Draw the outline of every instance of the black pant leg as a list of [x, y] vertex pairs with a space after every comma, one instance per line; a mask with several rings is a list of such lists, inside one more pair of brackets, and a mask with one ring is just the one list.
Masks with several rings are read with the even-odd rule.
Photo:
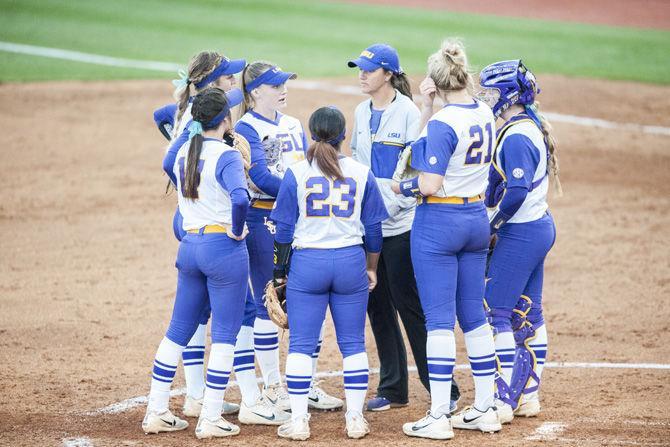
[[388, 276], [384, 264], [384, 248], [377, 268], [378, 284], [370, 295], [367, 309], [372, 331], [375, 338], [380, 365], [380, 377], [376, 395], [385, 397], [395, 403], [406, 403], [408, 399], [408, 377], [406, 352], [402, 335], [398, 321], [397, 312], [391, 300], [388, 284]]

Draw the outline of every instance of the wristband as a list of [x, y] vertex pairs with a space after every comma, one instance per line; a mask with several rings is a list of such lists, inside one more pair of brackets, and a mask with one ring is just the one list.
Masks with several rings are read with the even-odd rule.
[[499, 210], [490, 218], [490, 230], [491, 234], [495, 234], [512, 216], [510, 216], [503, 212]]
[[421, 196], [419, 185], [419, 178], [418, 176], [411, 179], [400, 182], [399, 187], [401, 194], [407, 197], [414, 197]]

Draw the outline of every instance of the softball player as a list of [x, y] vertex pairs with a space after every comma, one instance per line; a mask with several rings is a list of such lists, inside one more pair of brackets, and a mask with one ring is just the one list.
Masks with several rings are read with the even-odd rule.
[[[407, 435], [435, 439], [449, 439], [454, 436], [452, 427], [497, 432], [501, 427], [494, 403], [495, 350], [491, 329], [487, 322], [483, 307], [485, 263], [489, 240], [489, 226], [483, 199], [490, 164], [495, 121], [491, 109], [471, 96], [472, 81], [464, 49], [459, 42], [447, 40], [428, 60], [428, 75], [436, 85], [436, 93], [447, 104], [430, 119], [417, 140], [412, 145], [412, 167], [421, 171], [419, 176], [393, 185], [395, 190], [408, 197], [419, 196], [419, 202], [413, 223], [411, 237], [411, 254], [422, 306], [426, 317], [428, 370], [430, 380], [431, 408], [425, 417], [414, 423], [404, 423], [403, 430]], [[475, 404], [450, 418], [450, 392], [455, 356], [454, 328], [456, 316], [463, 333], [475, 384]]]
[[248, 273], [248, 253], [243, 240], [248, 232], [245, 227], [249, 198], [242, 159], [238, 152], [223, 142], [223, 135], [231, 130], [230, 106], [223, 91], [213, 87], [202, 92], [194, 99], [192, 110], [193, 120], [189, 127], [191, 139], [177, 151], [174, 165], [169, 173], [176, 185], [185, 234], [180, 243], [176, 264], [178, 271], [177, 293], [170, 326], [156, 353], [148, 405], [142, 425], [146, 433], [181, 430], [188, 427], [188, 423], [172, 414], [168, 408], [169, 394], [179, 358], [187, 343], [196, 331], [205, 301], [209, 300], [212, 311], [212, 344], [202, 409], [196, 430], [196, 437], [203, 438], [237, 435], [240, 429], [221, 417], [223, 398], [233, 362], [235, 341], [243, 319]]
[[[160, 130], [168, 139], [172, 138], [172, 150], [168, 150], [164, 162], [164, 169], [169, 172], [174, 164], [174, 156], [179, 148], [188, 140], [187, 126], [191, 120], [191, 107], [190, 86], [194, 85], [196, 93], [209, 86], [217, 86], [228, 92], [229, 101], [238, 104], [242, 101], [242, 92], [234, 88], [236, 84], [234, 74], [242, 71], [246, 63], [244, 60], [230, 60], [214, 52], [201, 52], [193, 58], [189, 65], [188, 74], [180, 73], [181, 79], [173, 81], [176, 87], [175, 96], [179, 101], [178, 106], [173, 104], [157, 110], [154, 114], [154, 118]], [[255, 303], [249, 290], [246, 303], [244, 320], [236, 343], [234, 369], [242, 397], [243, 407], [224, 401], [223, 414], [232, 414], [240, 411], [240, 422], [247, 423], [277, 425], [288, 419], [289, 415], [273, 408], [262, 399], [256, 382], [253, 346], [253, 323], [255, 316]], [[184, 416], [197, 417], [200, 413], [205, 388], [204, 375], [204, 358], [207, 323], [210, 315], [209, 303], [206, 302], [201, 315], [199, 326], [182, 355], [185, 375], [186, 389], [183, 411]], [[176, 238], [181, 241], [185, 233], [182, 227], [183, 218], [177, 206], [173, 221], [173, 230]], [[175, 121], [180, 123], [178, 127], [173, 126]], [[183, 111], [181, 115], [176, 110]]]
[[[420, 379], [426, 390], [430, 389], [426, 359], [426, 335], [425, 318], [420, 303], [410, 257], [410, 231], [416, 206], [415, 198], [395, 195], [391, 189], [391, 179], [399, 156], [404, 147], [416, 139], [420, 130], [419, 125], [420, 112], [413, 102], [408, 78], [401, 69], [397, 52], [393, 47], [383, 44], [375, 44], [364, 50], [357, 59], [348, 62], [349, 67], [358, 67], [361, 91], [371, 97], [357, 105], [351, 143], [353, 158], [369, 167], [376, 179], [390, 217], [382, 224], [383, 236], [383, 248], [377, 273], [379, 284], [370, 294], [368, 313], [380, 361], [380, 377], [376, 397], [368, 401], [367, 410], [382, 411], [397, 406], [405, 406], [408, 402], [408, 381], [407, 360], [403, 337], [398, 322], [398, 313], [403, 322], [417, 367]], [[458, 386], [453, 386], [454, 410], [458, 394]]]
[[[292, 246], [293, 250], [287, 287], [287, 308], [290, 330], [289, 347], [286, 368], [292, 419], [277, 430], [280, 437], [301, 440], [309, 438], [308, 394], [312, 377], [311, 355], [317, 346], [326, 311], [330, 307], [343, 360], [345, 394], [347, 403], [346, 430], [349, 438], [362, 438], [370, 431], [362, 412], [368, 381], [368, 360], [365, 348], [365, 318], [369, 290], [375, 288], [377, 263], [382, 244], [381, 222], [389, 217], [376, 182], [368, 167], [338, 153], [345, 134], [345, 121], [341, 111], [331, 107], [322, 107], [312, 114], [308, 125], [314, 141], [307, 153], [307, 159], [289, 167], [283, 179], [271, 217], [278, 227], [275, 237], [275, 281], [285, 282]], [[365, 248], [362, 238], [365, 234]]]
[[[281, 113], [287, 104], [286, 82], [297, 77], [294, 73], [285, 72], [270, 63], [258, 61], [247, 66], [242, 75], [242, 85], [245, 95], [244, 114], [235, 126], [236, 132], [246, 138], [251, 147], [251, 167], [249, 174], [252, 184], [252, 204], [248, 217], [249, 235], [247, 242], [251, 264], [251, 283], [256, 305], [256, 318], [254, 324], [255, 351], [265, 385], [263, 394], [267, 400], [283, 410], [288, 410], [290, 406], [288, 394], [281, 383], [278, 349], [279, 343], [277, 326], [270, 320], [263, 302], [264, 287], [272, 277], [273, 256], [272, 251], [275, 226], [270, 215], [285, 169], [292, 164], [304, 159], [307, 143], [302, 125], [299, 120]], [[309, 403], [311, 407], [321, 409], [335, 409], [343, 406], [343, 401], [328, 395], [315, 384], [310, 388]], [[320, 342], [313, 353], [313, 367], [315, 370], [320, 347]]]
[[[505, 124], [499, 132], [489, 179], [486, 201], [491, 210], [491, 233], [497, 235], [497, 242], [490, 261], [485, 297], [491, 310], [491, 318], [495, 333], [495, 344], [503, 381], [497, 388], [503, 402], [497, 402], [502, 423], [512, 421], [513, 415], [534, 416], [540, 412], [538, 389], [547, 350], [547, 332], [542, 312], [542, 293], [544, 261], [555, 240], [556, 235], [554, 223], [547, 204], [548, 178], [551, 173], [560, 195], [556, 146], [550, 132], [550, 125], [538, 114], [535, 98], [539, 91], [535, 78], [519, 59], [490, 64], [481, 73], [480, 82], [496, 116], [505, 120]], [[525, 322], [519, 320], [525, 313]]]

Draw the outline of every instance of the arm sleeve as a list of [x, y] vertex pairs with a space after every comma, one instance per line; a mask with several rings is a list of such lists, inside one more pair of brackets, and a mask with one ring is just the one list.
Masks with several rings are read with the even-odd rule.
[[297, 182], [293, 172], [289, 167], [281, 183], [274, 208], [271, 213], [270, 218], [277, 223], [277, 232], [275, 238], [279, 243], [287, 243], [293, 241], [295, 227], [299, 214], [299, 210], [297, 196]]
[[370, 253], [377, 253], [381, 252], [382, 247], [383, 243], [382, 226], [381, 221], [376, 223], [367, 225], [364, 226], [365, 232], [365, 243], [364, 243], [366, 251]]
[[432, 120], [427, 123], [427, 133], [425, 139], [425, 144], [414, 144], [412, 155], [412, 167], [421, 171], [441, 175], [445, 175], [449, 161], [458, 143], [458, 139], [452, 127], [441, 121]]
[[522, 187], [530, 190], [534, 176], [540, 161], [540, 155], [539, 151], [527, 136], [520, 134], [514, 134], [504, 138], [501, 155], [501, 160], [505, 174], [508, 188], [515, 187]]
[[249, 171], [249, 175], [253, 183], [265, 193], [272, 196], [276, 197], [278, 193], [281, 182], [281, 178], [271, 173], [268, 168], [262, 143], [256, 130], [248, 124], [243, 122], [238, 122], [235, 127], [235, 131], [247, 139], [251, 148], [251, 168]]
[[232, 230], [235, 235], [240, 235], [243, 230], [249, 204], [249, 197], [247, 189], [247, 185], [244, 173], [244, 167], [241, 155], [236, 151], [226, 151], [220, 156], [216, 166], [216, 178], [219, 184], [229, 193], [232, 204]]
[[154, 111], [153, 116], [155, 122], [160, 132], [164, 135], [166, 139], [171, 140], [172, 129], [174, 128], [174, 120], [177, 108], [177, 104], [169, 104]]
[[177, 180], [173, 170], [177, 155], [178, 152], [181, 147], [188, 142], [189, 131], [186, 128], [179, 137], [173, 140], [164, 157], [163, 162], [163, 170], [169, 177], [175, 186], [177, 185]]
[[365, 226], [379, 223], [389, 218], [389, 215], [385, 207], [383, 199], [375, 178], [370, 170], [368, 172], [368, 176], [362, 201], [361, 214], [361, 222]]

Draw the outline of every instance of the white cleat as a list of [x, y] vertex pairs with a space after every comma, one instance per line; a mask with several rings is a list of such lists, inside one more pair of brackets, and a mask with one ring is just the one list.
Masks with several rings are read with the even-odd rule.
[[308, 407], [312, 409], [325, 410], [336, 410], [342, 408], [344, 404], [343, 400], [335, 397], [328, 394], [315, 383], [310, 389], [308, 397]]
[[429, 410], [425, 417], [414, 423], [405, 423], [403, 426], [403, 432], [409, 436], [441, 440], [452, 439], [454, 436], [450, 417], [448, 414], [444, 414], [434, 417]]
[[502, 427], [498, 414], [495, 407], [490, 407], [485, 411], [483, 412], [473, 407], [467, 407], [462, 411], [451, 417], [453, 428], [473, 430], [478, 430], [489, 433], [500, 431]]
[[203, 439], [217, 437], [221, 437], [234, 436], [240, 434], [240, 429], [238, 426], [227, 421], [222, 416], [219, 419], [214, 421], [204, 418], [199, 419], [195, 430], [195, 434], [198, 439]]
[[538, 394], [535, 392], [530, 394], [521, 396], [518, 407], [514, 411], [514, 416], [527, 417], [534, 417], [538, 415], [541, 411], [541, 407]]
[[364, 437], [371, 432], [368, 423], [360, 412], [348, 411], [345, 416], [346, 422], [346, 431], [349, 438], [355, 439], [359, 439]]
[[161, 432], [169, 432], [183, 430], [189, 426], [188, 422], [175, 416], [168, 410], [160, 414], [147, 412], [142, 423], [142, 429], [147, 434], [153, 434]]
[[511, 423], [514, 418], [514, 412], [511, 406], [505, 403], [500, 400], [496, 399], [495, 403], [497, 410], [499, 418], [501, 424], [507, 424]]
[[284, 411], [290, 411], [290, 402], [289, 395], [286, 389], [280, 383], [264, 387], [262, 394], [264, 398], [271, 404], [280, 409]]
[[286, 423], [278, 427], [277, 433], [279, 437], [288, 439], [304, 441], [310, 438], [310, 429], [309, 425], [310, 415], [306, 414], [298, 419], [293, 419]]
[[[203, 398], [197, 399], [187, 395], [185, 399], [182, 412], [184, 416], [191, 417], [199, 417], [202, 408], [203, 402]], [[224, 401], [223, 406], [222, 415], [229, 415], [237, 413], [239, 410], [240, 406], [236, 404], [229, 402]]]
[[248, 407], [243, 401], [241, 404], [238, 417], [240, 423], [245, 424], [270, 425], [281, 425], [287, 422], [291, 419], [291, 414], [269, 404], [261, 395], [254, 405]]

